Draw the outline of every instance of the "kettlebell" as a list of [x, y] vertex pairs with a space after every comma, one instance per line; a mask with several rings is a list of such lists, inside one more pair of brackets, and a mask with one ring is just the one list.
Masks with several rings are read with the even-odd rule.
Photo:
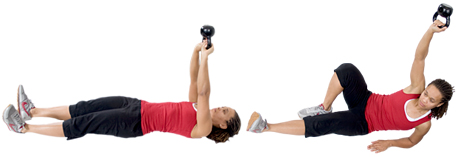
[[[444, 26], [449, 27], [450, 23], [450, 17], [453, 11], [453, 9], [450, 5], [443, 3], [439, 5], [437, 12], [436, 11], [433, 17], [433, 23], [436, 20], [438, 15], [442, 16], [442, 17], [446, 18], [446, 24]], [[439, 26], [437, 27], [442, 28], [443, 26]]]
[[206, 49], [210, 49], [208, 48], [212, 47], [211, 41], [211, 37], [215, 34], [215, 30], [213, 26], [208, 25], [204, 25], [203, 27], [202, 25], [200, 32], [203, 37], [203, 40], [207, 39], [207, 45]]

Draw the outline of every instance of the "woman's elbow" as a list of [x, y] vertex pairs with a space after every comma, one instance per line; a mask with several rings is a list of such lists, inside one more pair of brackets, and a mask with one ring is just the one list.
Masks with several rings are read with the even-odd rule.
[[408, 137], [409, 143], [407, 147], [407, 148], [411, 148], [418, 144], [420, 141], [417, 142], [412, 140], [409, 138]]
[[199, 96], [203, 96], [208, 97], [210, 94], [210, 90], [208, 89], [203, 89], [205, 90], [200, 90], [198, 93]]
[[198, 95], [201, 96], [209, 96], [210, 94], [210, 87], [208, 85], [207, 83], [207, 85], [203, 85], [201, 89], [200, 87], [198, 90]]

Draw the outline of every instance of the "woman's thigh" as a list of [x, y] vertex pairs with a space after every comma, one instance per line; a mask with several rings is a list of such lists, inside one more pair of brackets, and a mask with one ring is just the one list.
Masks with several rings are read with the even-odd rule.
[[358, 108], [365, 109], [366, 104], [369, 97], [372, 93], [367, 89], [367, 85], [363, 76], [361, 73], [353, 64], [349, 63], [344, 63], [334, 70], [336, 73], [341, 85], [344, 89], [343, 91], [343, 95], [349, 109]]
[[81, 137], [88, 133], [111, 135], [122, 137], [134, 137], [143, 135], [141, 127], [141, 104], [139, 103], [123, 108], [113, 109], [95, 112], [76, 117], [68, 120], [64, 121], [63, 126], [65, 135], [68, 139], [72, 139], [76, 138]]
[[368, 134], [368, 128], [367, 123], [364, 116], [365, 115], [360, 113], [365, 111], [358, 110], [351, 110], [347, 111], [343, 111], [326, 114], [309, 117], [303, 117], [305, 128], [305, 137], [314, 137], [333, 133], [336, 134], [350, 136], [359, 135], [363, 135]]
[[125, 97], [119, 96], [116, 96], [112, 97], [105, 97], [91, 100], [87, 101], [81, 101], [74, 105], [70, 105], [69, 107], [69, 111], [72, 118], [91, 113], [107, 110], [123, 108], [130, 105], [130, 104], [140, 102], [140, 100], [132, 98]]

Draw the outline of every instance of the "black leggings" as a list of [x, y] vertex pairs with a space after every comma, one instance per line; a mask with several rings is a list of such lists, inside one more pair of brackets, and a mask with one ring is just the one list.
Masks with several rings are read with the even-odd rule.
[[344, 63], [346, 64], [341, 64], [338, 68], [333, 71], [336, 73], [341, 85], [344, 89], [343, 91], [343, 95], [348, 107], [349, 111], [343, 111], [303, 118], [306, 130], [305, 137], [312, 137], [324, 135], [332, 133], [349, 136], [360, 135], [368, 134], [368, 127], [367, 122], [365, 118], [365, 110], [369, 96], [372, 94], [368, 89], [365, 81], [361, 73], [354, 65], [349, 63]]
[[69, 107], [69, 110], [72, 118], [64, 121], [63, 124], [63, 128], [65, 136], [69, 140], [81, 137], [89, 133], [111, 135], [122, 137], [135, 137], [143, 135], [141, 127], [141, 101], [137, 99], [124, 97], [106, 97], [88, 101], [81, 101], [76, 104]]

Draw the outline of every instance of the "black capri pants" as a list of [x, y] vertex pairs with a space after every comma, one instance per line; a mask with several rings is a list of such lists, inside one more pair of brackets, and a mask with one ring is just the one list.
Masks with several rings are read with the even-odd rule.
[[74, 105], [69, 106], [69, 110], [72, 118], [64, 121], [63, 124], [63, 129], [65, 137], [69, 140], [81, 137], [89, 133], [111, 135], [127, 138], [128, 137], [133, 137], [142, 136], [143, 134], [141, 127], [141, 101], [137, 99], [117, 96], [119, 97], [108, 97], [87, 101], [81, 101]]
[[356, 135], [363, 135], [368, 134], [368, 126], [367, 122], [365, 118], [365, 110], [367, 103], [368, 99], [372, 93], [368, 89], [365, 81], [361, 73], [353, 64], [349, 63], [342, 64], [336, 69], [333, 71], [336, 73], [341, 85], [344, 89], [343, 91], [343, 95], [348, 107], [349, 111], [343, 111], [303, 118], [305, 126], [305, 137], [314, 137], [333, 133], [341, 135], [353, 136]]

